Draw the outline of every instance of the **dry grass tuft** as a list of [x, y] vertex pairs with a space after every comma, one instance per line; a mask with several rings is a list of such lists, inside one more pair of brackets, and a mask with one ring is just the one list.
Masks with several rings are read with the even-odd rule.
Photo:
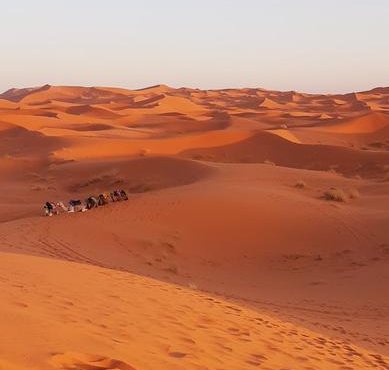
[[347, 194], [341, 189], [337, 188], [332, 188], [324, 192], [323, 197], [326, 200], [331, 201], [342, 202], [346, 202], [348, 198]]
[[299, 189], [303, 189], [307, 187], [306, 183], [302, 180], [298, 180], [295, 185], [295, 187]]

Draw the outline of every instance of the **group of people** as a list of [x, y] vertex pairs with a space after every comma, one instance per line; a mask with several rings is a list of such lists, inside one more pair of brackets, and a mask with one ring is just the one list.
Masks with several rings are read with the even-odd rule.
[[106, 205], [111, 202], [125, 201], [129, 199], [124, 189], [119, 189], [108, 193], [102, 193], [97, 196], [89, 196], [84, 202], [80, 200], [70, 200], [67, 207], [63, 202], [51, 202], [47, 201], [44, 206], [45, 216], [50, 216], [57, 215], [63, 212], [84, 212], [91, 209]]

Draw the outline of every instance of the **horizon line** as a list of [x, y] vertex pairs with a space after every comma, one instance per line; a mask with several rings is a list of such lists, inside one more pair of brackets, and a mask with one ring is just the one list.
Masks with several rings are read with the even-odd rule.
[[133, 88], [115, 85], [75, 85], [71, 84], [67, 85], [46, 83], [42, 85], [21, 87], [12, 87], [1, 92], [0, 91], [0, 96], [12, 91], [29, 90], [37, 90], [37, 91], [52, 87], [77, 88], [107, 88], [122, 89], [130, 91], [139, 91], [151, 89], [159, 87], [164, 87], [175, 90], [185, 89], [203, 91], [215, 91], [238, 90], [257, 90], [284, 93], [298, 93], [308, 95], [344, 95], [362, 93], [370, 92], [375, 90], [384, 89], [389, 89], [389, 86], [376, 86], [369, 89], [344, 92], [308, 92], [300, 90], [280, 90], [261, 87], [236, 87], [214, 88], [202, 88], [186, 86], [177, 87], [167, 84], [161, 83], [139, 88]]

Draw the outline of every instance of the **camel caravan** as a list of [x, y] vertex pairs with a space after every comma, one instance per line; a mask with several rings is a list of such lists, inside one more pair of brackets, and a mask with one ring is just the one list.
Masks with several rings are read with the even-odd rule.
[[84, 212], [92, 209], [97, 207], [106, 205], [111, 202], [125, 201], [129, 200], [128, 199], [127, 193], [122, 189], [107, 193], [103, 193], [96, 197], [92, 196], [88, 197], [84, 202], [80, 200], [70, 200], [67, 207], [63, 202], [51, 202], [47, 201], [44, 206], [44, 215], [47, 216], [59, 215], [61, 213], [65, 213]]

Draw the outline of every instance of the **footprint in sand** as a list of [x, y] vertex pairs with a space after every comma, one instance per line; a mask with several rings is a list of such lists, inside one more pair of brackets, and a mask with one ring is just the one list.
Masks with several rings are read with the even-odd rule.
[[181, 352], [169, 352], [169, 356], [176, 358], [183, 358], [187, 356], [187, 353]]
[[50, 363], [59, 369], [68, 370], [136, 370], [135, 368], [128, 364], [120, 360], [112, 359], [111, 358], [98, 355], [93, 355], [71, 352], [52, 355]]

